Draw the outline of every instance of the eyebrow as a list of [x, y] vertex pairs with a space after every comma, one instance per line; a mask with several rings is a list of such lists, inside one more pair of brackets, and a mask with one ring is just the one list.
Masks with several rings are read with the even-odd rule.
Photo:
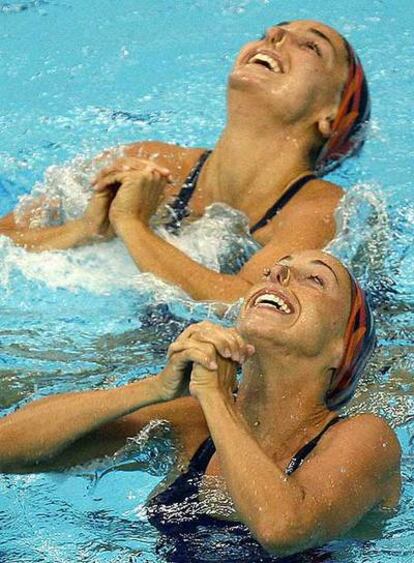
[[328, 42], [332, 49], [336, 52], [336, 50], [333, 43], [329, 37], [321, 31], [315, 28], [309, 28], [308, 32], [309, 31]]
[[322, 265], [328, 268], [333, 274], [335, 278], [338, 285], [339, 285], [339, 281], [337, 276], [334, 270], [330, 265], [323, 261], [318, 259], [314, 260], [312, 260], [311, 263], [314, 264]]

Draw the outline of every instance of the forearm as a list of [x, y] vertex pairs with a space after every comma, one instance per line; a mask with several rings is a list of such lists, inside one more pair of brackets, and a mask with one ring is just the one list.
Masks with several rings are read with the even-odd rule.
[[250, 432], [244, 421], [237, 412], [231, 400], [225, 398], [219, 392], [205, 395], [200, 401], [218, 456], [222, 473], [229, 493], [242, 520], [262, 544], [271, 549], [277, 549], [279, 544], [281, 553], [288, 542], [288, 538], [291, 533], [291, 527], [296, 528], [299, 523], [300, 508], [303, 500], [303, 491], [292, 480], [288, 479], [282, 470], [266, 455]]
[[38, 252], [50, 250], [62, 250], [79, 246], [92, 242], [92, 238], [83, 222], [79, 220], [72, 220], [63, 225], [29, 229], [19, 229], [18, 227], [10, 228], [0, 228], [0, 234], [10, 238], [14, 243], [31, 251]]
[[0, 422], [0, 468], [6, 468], [12, 466], [31, 464], [50, 458], [78, 439], [103, 425], [148, 405], [161, 401], [156, 377], [152, 377], [115, 389], [60, 394], [36, 401], [4, 418]]
[[138, 221], [132, 220], [118, 225], [116, 229], [117, 233], [122, 239], [130, 254], [141, 271], [149, 271], [160, 277], [166, 281], [178, 285], [194, 298], [201, 300], [211, 300], [227, 302], [233, 302], [247, 293], [251, 286], [249, 282], [236, 275], [226, 275], [215, 272], [197, 263], [176, 248], [153, 233], [150, 228]]

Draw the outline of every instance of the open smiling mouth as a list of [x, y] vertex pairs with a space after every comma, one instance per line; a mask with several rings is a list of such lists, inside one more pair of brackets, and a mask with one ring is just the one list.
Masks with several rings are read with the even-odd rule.
[[249, 64], [257, 64], [263, 66], [269, 70], [276, 73], [282, 73], [283, 71], [280, 62], [273, 57], [267, 54], [263, 53], [257, 53], [249, 58], [247, 62]]
[[289, 315], [293, 313], [294, 309], [290, 302], [288, 302], [282, 295], [271, 292], [262, 292], [255, 296], [252, 301], [251, 306], [256, 308], [261, 307], [270, 308], [283, 314]]

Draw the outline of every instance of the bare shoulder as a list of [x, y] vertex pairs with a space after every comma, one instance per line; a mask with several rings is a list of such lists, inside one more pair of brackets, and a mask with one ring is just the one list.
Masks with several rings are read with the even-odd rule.
[[378, 443], [378, 441], [383, 448], [385, 444], [391, 445], [400, 456], [400, 446], [395, 432], [384, 418], [371, 413], [363, 413], [350, 418], [349, 421], [358, 431], [363, 431], [370, 437]]
[[364, 457], [374, 459], [376, 464], [377, 470], [381, 468], [385, 471], [389, 470], [393, 471], [400, 466], [401, 449], [397, 436], [385, 419], [371, 413], [364, 413], [346, 419], [340, 424], [335, 425], [331, 432], [327, 433], [326, 440], [327, 446], [330, 439], [339, 447], [347, 449], [357, 449], [364, 452]]
[[[394, 508], [399, 502], [401, 480], [400, 469], [400, 445], [394, 432], [384, 419], [372, 414], [361, 414], [353, 417], [345, 418], [330, 428], [323, 436], [317, 446], [294, 476], [306, 490], [311, 491], [315, 498], [331, 498], [332, 502], [342, 506], [342, 516], [338, 516], [339, 520], [350, 513], [360, 517], [374, 506]], [[333, 489], [330, 483], [336, 483]]]
[[340, 426], [337, 426], [352, 432], [360, 432], [364, 435], [373, 437], [376, 436], [383, 438], [387, 438], [391, 440], [394, 440], [398, 443], [396, 436], [394, 431], [385, 419], [372, 413], [363, 413], [344, 419], [344, 423]]
[[321, 178], [317, 178], [310, 181], [308, 193], [309, 197], [324, 198], [333, 198], [338, 200], [344, 195], [344, 191], [341, 187], [336, 184]]
[[206, 149], [202, 148], [185, 147], [175, 144], [158, 141], [144, 141], [131, 144], [124, 147], [124, 154], [127, 156], [132, 156], [156, 161], [161, 165], [169, 168], [178, 175], [181, 168], [186, 176], [189, 170], [194, 164], [199, 157]]
[[304, 187], [286, 206], [280, 213], [290, 220], [296, 217], [303, 221], [310, 217], [313, 222], [317, 215], [324, 220], [333, 220], [334, 213], [345, 192], [336, 184], [317, 178], [308, 182]]
[[261, 230], [255, 238], [263, 245], [270, 243], [274, 240], [279, 252], [280, 243], [284, 240], [284, 246], [288, 252], [297, 251], [312, 248], [323, 248], [335, 235], [336, 230], [335, 213], [338, 205], [343, 195], [343, 191], [339, 186], [321, 179], [316, 179], [308, 182], [300, 192], [287, 203], [285, 207], [277, 213], [269, 224]]

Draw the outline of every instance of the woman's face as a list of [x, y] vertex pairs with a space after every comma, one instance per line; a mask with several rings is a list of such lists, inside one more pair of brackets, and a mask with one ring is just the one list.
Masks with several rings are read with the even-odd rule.
[[340, 343], [339, 357], [342, 356], [343, 337], [350, 313], [350, 304], [351, 284], [348, 272], [338, 261], [328, 254], [318, 251], [307, 251], [281, 258], [270, 270], [269, 275], [265, 276], [263, 283], [256, 285], [245, 299], [238, 325], [241, 334], [257, 346], [269, 346], [273, 351], [281, 348], [301, 356], [318, 356], [331, 342]]
[[333, 113], [333, 119], [341, 97], [341, 93], [347, 77], [348, 67], [348, 55], [343, 38], [333, 29], [319, 22], [308, 20], [300, 20], [278, 24], [268, 29], [264, 37], [258, 41], [247, 44], [241, 51], [237, 58], [229, 79], [230, 89], [248, 91], [258, 96], [261, 104], [265, 102], [287, 122], [295, 122], [308, 117], [312, 120], [316, 120], [321, 111]]

